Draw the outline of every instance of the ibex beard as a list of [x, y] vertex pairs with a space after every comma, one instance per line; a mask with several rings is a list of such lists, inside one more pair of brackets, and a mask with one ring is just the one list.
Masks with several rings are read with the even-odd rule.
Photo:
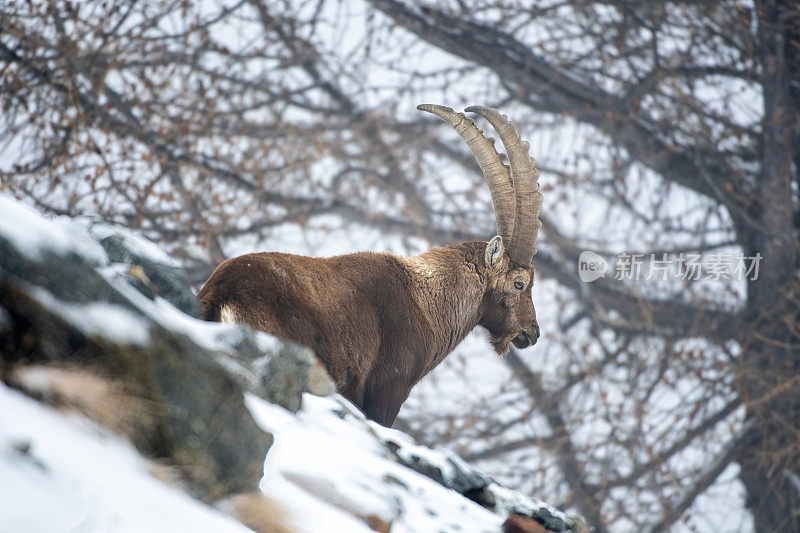
[[488, 242], [469, 242], [436, 249], [407, 259], [388, 253], [360, 252], [325, 259], [278, 253], [249, 254], [226, 260], [216, 269], [198, 295], [206, 320], [237, 322], [306, 345], [315, 352], [337, 384], [338, 391], [365, 412], [367, 417], [390, 427], [414, 385], [443, 360], [478, 324], [489, 331], [491, 344], [500, 355], [508, 352], [510, 343], [522, 349], [535, 344], [540, 334], [532, 298], [534, 271], [531, 261], [536, 251], [541, 201], [535, 162], [530, 156], [528, 143], [521, 140], [515, 125], [494, 109], [478, 106], [466, 108], [486, 118], [497, 132], [506, 149], [511, 167], [505, 166], [491, 139], [487, 139], [471, 120], [449, 108], [436, 105], [422, 105], [417, 108], [438, 115], [455, 129], [474, 154], [491, 192], [498, 234]]

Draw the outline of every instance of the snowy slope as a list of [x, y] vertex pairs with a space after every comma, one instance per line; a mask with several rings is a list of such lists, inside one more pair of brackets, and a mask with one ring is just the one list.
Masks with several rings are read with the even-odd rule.
[[242, 533], [250, 531], [234, 519], [155, 479], [148, 471], [149, 464], [132, 446], [85, 418], [59, 412], [1, 384], [0, 386], [0, 531], [11, 533], [101, 532], [106, 533], [176, 532], [183, 531], [225, 533]]
[[[65, 531], [100, 532], [181, 531], [235, 533], [249, 530], [239, 522], [153, 477], [151, 463], [126, 442], [81, 416], [56, 410], [0, 384], [0, 480], [0, 514], [3, 518], [3, 531], [42, 533]], [[326, 532], [370, 532], [369, 523], [390, 524], [392, 533], [436, 531], [449, 532], [498, 532], [506, 516], [494, 513], [393, 460], [382, 443], [387, 436], [410, 442], [407, 436], [368, 422], [339, 396], [323, 398], [306, 394], [302, 411], [295, 414], [249, 394], [247, 404], [259, 424], [275, 435], [275, 443], [267, 455], [261, 489], [282, 508], [293, 531], [316, 533], [324, 523]]]
[[392, 525], [392, 533], [433, 531], [450, 532], [498, 532], [505, 518], [486, 509], [424, 476], [393, 461], [379, 440], [382, 432], [392, 431], [365, 420], [339, 396], [323, 398], [305, 394], [303, 409], [295, 416], [281, 408], [250, 396], [247, 403], [260, 425], [275, 435], [275, 442], [268, 455], [261, 487], [265, 494], [279, 501], [292, 511], [291, 516], [302, 532], [315, 532], [323, 522], [328, 532], [370, 532], [365, 521], [353, 518], [373, 515]]

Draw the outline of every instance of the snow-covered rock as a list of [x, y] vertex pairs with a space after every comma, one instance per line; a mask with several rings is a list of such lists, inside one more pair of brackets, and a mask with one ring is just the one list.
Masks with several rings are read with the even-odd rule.
[[119, 265], [128, 265], [129, 282], [142, 292], [149, 292], [152, 297], [160, 296], [188, 315], [199, 318], [199, 305], [195, 296], [191, 290], [183, 270], [177, 262], [158, 248], [155, 244], [139, 236], [127, 229], [105, 223], [93, 222], [89, 219], [84, 219], [87, 225], [87, 229], [102, 247], [111, 263]]
[[[266, 461], [262, 490], [288, 508], [302, 531], [314, 531], [319, 522], [316, 515], [303, 512], [311, 498], [328, 503], [326, 523], [343, 524], [326, 531], [369, 531], [367, 518], [372, 517], [378, 523], [391, 524], [391, 532], [499, 532], [508, 514], [514, 512], [530, 517], [552, 531], [578, 530], [579, 521], [540, 501], [509, 490], [473, 469], [452, 452], [419, 446], [407, 435], [365, 419], [362, 413], [339, 395], [324, 398], [305, 395], [302, 409], [293, 415], [276, 406], [249, 395], [247, 404], [260, 426], [275, 435], [275, 442]], [[482, 491], [492, 495], [477, 503], [471, 496]]]
[[85, 220], [51, 219], [0, 195], [0, 381], [0, 464], [0, 511], [4, 528], [15, 531], [184, 531], [359, 532], [495, 532], [516, 530], [505, 521], [509, 514], [522, 515], [536, 531], [580, 531], [581, 522], [537, 500], [509, 490], [473, 468], [451, 452], [418, 446], [409, 436], [366, 420], [354, 406], [333, 392], [333, 384], [310, 350], [234, 324], [212, 324], [198, 320], [196, 302], [179, 266], [153, 244], [125, 229]]

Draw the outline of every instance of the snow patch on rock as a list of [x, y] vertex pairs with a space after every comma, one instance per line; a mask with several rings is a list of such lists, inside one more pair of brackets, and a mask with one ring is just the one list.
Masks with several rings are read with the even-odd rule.
[[45, 253], [63, 256], [74, 252], [93, 264], [103, 264], [107, 262], [107, 257], [101, 246], [70, 219], [56, 221], [45, 217], [32, 208], [20, 203], [8, 195], [0, 195], [0, 234], [9, 241], [19, 250], [31, 259], [43, 259]]
[[132, 312], [120, 306], [105, 302], [70, 303], [60, 300], [43, 288], [30, 286], [27, 293], [46, 308], [62, 317], [73, 326], [88, 336], [97, 336], [120, 344], [127, 343], [139, 345], [145, 345], [150, 339], [148, 322]]

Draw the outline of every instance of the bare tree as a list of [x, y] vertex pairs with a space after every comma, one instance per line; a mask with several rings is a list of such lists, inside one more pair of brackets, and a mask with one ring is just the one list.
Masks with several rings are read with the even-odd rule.
[[[601, 284], [577, 288], [578, 310], [561, 325], [567, 329], [587, 318], [603, 350], [593, 369], [580, 368], [550, 391], [521, 355], [511, 354], [509, 364], [531, 398], [531, 407], [544, 416], [550, 435], [502, 443], [472, 455], [483, 458], [539, 443], [555, 455], [572, 500], [600, 530], [622, 517], [639, 527], [663, 531], [676, 521], [731, 463], [737, 462], [758, 531], [799, 531], [798, 478], [800, 455], [798, 298], [797, 119], [797, 8], [774, 2], [757, 2], [755, 6], [676, 2], [581, 2], [526, 9], [496, 3], [476, 12], [460, 3], [449, 9], [416, 8], [391, 0], [373, 0], [373, 5], [416, 36], [494, 74], [507, 92], [507, 98], [542, 113], [562, 113], [593, 128], [613, 152], [610, 178], [591, 177], [615, 206], [640, 222], [669, 230], [673, 242], [657, 239], [655, 245], [677, 252], [701, 250], [707, 253], [733, 244], [750, 257], [763, 257], [761, 276], [750, 280], [742, 297], [729, 287], [734, 304], [722, 294], [710, 299], [692, 291], [673, 298], [657, 291]], [[637, 174], [652, 174], [659, 182], [654, 192], [666, 200], [692, 192], [717, 219], [694, 229], [669, 216], [669, 209], [646, 211], [637, 206]], [[651, 396], [672, 382], [688, 380], [703, 393], [684, 396], [684, 425], [678, 420], [659, 431], [647, 423], [628, 431], [624, 419], [613, 414], [618, 408], [629, 417], [659, 417]], [[590, 393], [591, 411], [582, 413], [574, 393], [602, 375], [609, 381], [621, 365], [633, 386], [621, 388], [632, 407]], [[614, 489], [640, 486], [664, 495], [652, 514], [661, 518], [638, 523]], [[610, 424], [602, 446], [577, 448], [575, 433], [585, 428], [586, 416], [604, 410]], [[562, 236], [553, 217], [545, 231], [554, 257], [573, 259], [586, 235]], [[670, 460], [705, 439], [708, 443], [703, 462], [687, 470], [688, 457], [671, 467]], [[659, 361], [647, 361], [638, 351], [643, 339], [660, 340]], [[730, 92], [736, 90], [761, 96], [751, 108]], [[700, 336], [708, 345], [687, 351], [685, 339]], [[628, 456], [626, 462], [607, 458], [614, 446]], [[676, 233], [695, 233], [688, 243], [675, 246]], [[608, 330], [615, 332], [613, 343], [601, 341]]]
[[[702, 519], [702, 502], [738, 479], [757, 531], [800, 531], [800, 331], [798, 122], [800, 10], [789, 2], [598, 1], [472, 2], [457, 0], [419, 5], [397, 0], [268, 2], [257, 0], [206, 4], [161, 0], [142, 4], [132, 0], [112, 3], [6, 2], [0, 8], [0, 81], [3, 135], [1, 188], [55, 213], [94, 214], [138, 228], [182, 258], [200, 283], [219, 260], [297, 226], [307, 232], [377, 233], [401, 238], [410, 249], [421, 236], [434, 244], [492, 236], [491, 202], [471, 157], [439, 124], [413, 113], [415, 103], [488, 104], [522, 117], [521, 130], [533, 136], [545, 197], [535, 296], [545, 338], [540, 348], [508, 354], [504, 381], [490, 395], [458, 406], [407, 410], [403, 423], [425, 441], [450, 445], [512, 484], [581, 511], [598, 530], [666, 530], [683, 520], [689, 528], [714, 529]], [[619, 274], [585, 284], [575, 271], [579, 253], [588, 248], [607, 258], [643, 254], [645, 267], [662, 257], [681, 267], [691, 254], [707, 266], [716, 255], [760, 257], [742, 266], [760, 274], [741, 280], [710, 276], [631, 279]], [[475, 364], [464, 358], [464, 375]]]

